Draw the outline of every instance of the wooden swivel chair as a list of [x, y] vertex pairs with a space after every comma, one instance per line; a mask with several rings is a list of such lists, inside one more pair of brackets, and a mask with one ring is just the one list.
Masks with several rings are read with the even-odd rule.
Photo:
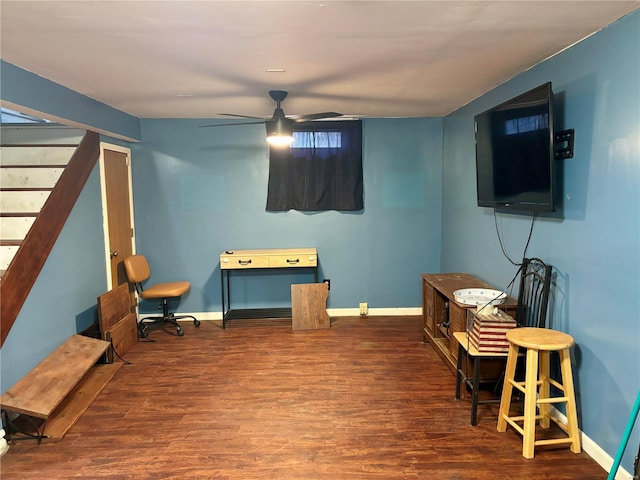
[[[545, 328], [546, 320], [552, 269], [553, 268], [538, 258], [524, 258], [520, 267], [520, 280], [515, 319], [517, 327], [532, 327]], [[479, 391], [482, 384], [492, 383], [496, 385], [495, 392], [499, 392], [499, 387], [504, 377], [504, 367], [497, 379], [495, 375], [486, 379], [482, 375], [482, 363], [491, 361], [495, 363], [501, 361], [506, 363], [508, 353], [482, 352], [478, 351], [470, 342], [467, 332], [456, 332], [452, 334], [458, 343], [458, 352], [456, 382], [456, 399], [461, 398], [461, 386], [463, 382], [471, 391], [472, 400], [471, 415], [471, 425], [477, 425], [477, 405], [482, 404], [500, 404], [500, 397], [483, 400], [479, 400]]]
[[190, 283], [185, 281], [162, 283], [156, 284], [144, 289], [142, 283], [149, 278], [151, 273], [149, 265], [145, 256], [141, 255], [132, 255], [124, 260], [124, 266], [128, 281], [134, 285], [140, 298], [147, 300], [160, 300], [159, 310], [161, 308], [163, 312], [162, 316], [156, 316], [144, 317], [138, 321], [138, 330], [141, 337], [148, 338], [148, 330], [151, 326], [169, 324], [175, 326], [178, 336], [184, 335], [184, 331], [181, 328], [177, 320], [185, 318], [189, 318], [193, 319], [194, 324], [197, 328], [201, 323], [196, 318], [190, 315], [183, 315], [177, 316], [168, 312], [168, 299], [180, 297], [190, 289]]

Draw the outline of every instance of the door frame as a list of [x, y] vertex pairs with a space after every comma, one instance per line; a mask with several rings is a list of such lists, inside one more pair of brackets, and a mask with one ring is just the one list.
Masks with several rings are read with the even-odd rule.
[[132, 254], [136, 253], [135, 225], [133, 203], [132, 171], [131, 164], [131, 150], [130, 148], [104, 142], [100, 142], [100, 154], [99, 158], [100, 178], [103, 227], [104, 237], [105, 271], [107, 282], [107, 291], [110, 291], [113, 287], [112, 283], [111, 266], [109, 242], [109, 232], [108, 217], [104, 160], [104, 150], [110, 150], [125, 154], [127, 158], [128, 189], [129, 193], [129, 204], [132, 233], [131, 241]]

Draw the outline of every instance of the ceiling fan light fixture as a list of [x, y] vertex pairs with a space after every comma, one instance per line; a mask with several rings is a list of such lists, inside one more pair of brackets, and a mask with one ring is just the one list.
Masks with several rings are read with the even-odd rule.
[[286, 118], [279, 118], [274, 121], [266, 121], [267, 139], [268, 143], [273, 146], [290, 146], [294, 140], [292, 132], [292, 121]]
[[281, 147], [290, 146], [294, 140], [293, 136], [289, 135], [272, 135], [267, 137], [267, 142], [272, 146]]

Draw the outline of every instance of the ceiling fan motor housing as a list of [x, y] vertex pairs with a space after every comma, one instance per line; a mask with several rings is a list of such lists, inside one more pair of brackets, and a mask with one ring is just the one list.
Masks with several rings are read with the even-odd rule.
[[283, 116], [279, 118], [277, 117], [273, 119], [265, 121], [267, 136], [292, 136], [292, 132], [294, 121]]

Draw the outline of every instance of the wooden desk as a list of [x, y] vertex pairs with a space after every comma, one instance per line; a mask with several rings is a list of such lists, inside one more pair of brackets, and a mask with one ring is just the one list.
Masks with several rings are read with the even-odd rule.
[[220, 254], [221, 289], [222, 303], [222, 327], [225, 328], [227, 321], [233, 319], [284, 318], [289, 318], [293, 315], [291, 308], [275, 308], [241, 309], [231, 310], [230, 282], [229, 278], [232, 271], [238, 272], [244, 270], [267, 269], [312, 269], [314, 273], [314, 281], [318, 283], [318, 275], [317, 271], [318, 263], [317, 249], [313, 248], [293, 248], [289, 249], [234, 250], [226, 250]]
[[[458, 349], [458, 342], [453, 336], [453, 332], [462, 332], [466, 331], [468, 312], [476, 307], [455, 302], [454, 291], [466, 288], [486, 288], [493, 289], [496, 288], [467, 273], [443, 273], [441, 274], [422, 274], [423, 311], [424, 325], [424, 341], [430, 343], [452, 372], [456, 373]], [[498, 307], [510, 315], [515, 316], [517, 302], [511, 298]]]

